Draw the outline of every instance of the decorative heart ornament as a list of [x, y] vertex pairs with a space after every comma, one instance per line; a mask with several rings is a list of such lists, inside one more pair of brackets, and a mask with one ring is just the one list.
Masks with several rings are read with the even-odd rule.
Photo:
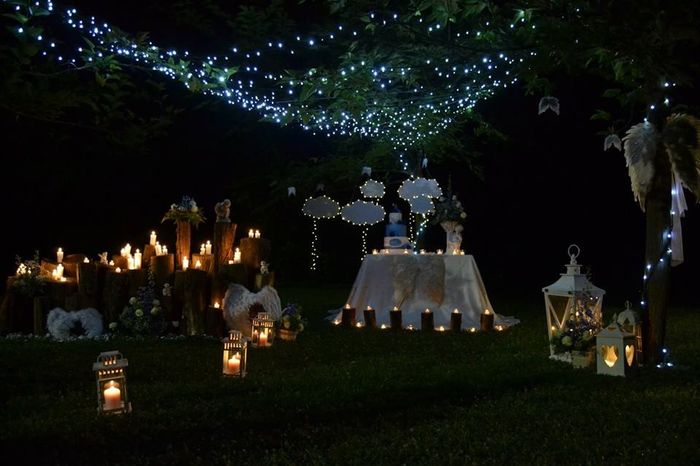
[[635, 349], [634, 345], [626, 345], [625, 348], [625, 353], [628, 366], [632, 366], [633, 361], [634, 359]]
[[618, 359], [618, 351], [616, 346], [602, 345], [601, 350], [601, 354], [605, 362], [608, 367], [613, 367]]

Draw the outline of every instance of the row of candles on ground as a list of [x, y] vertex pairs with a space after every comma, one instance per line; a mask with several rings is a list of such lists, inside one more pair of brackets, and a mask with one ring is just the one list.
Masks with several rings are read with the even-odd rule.
[[[119, 351], [101, 352], [92, 368], [96, 375], [98, 407], [98, 414], [118, 414], [131, 412], [131, 404], [128, 399], [126, 373], [128, 361]], [[225, 376], [241, 378], [246, 377], [247, 369], [248, 339], [241, 331], [231, 330], [228, 337], [223, 340], [222, 363], [222, 373]], [[270, 348], [275, 337], [274, 320], [268, 313], [259, 313], [252, 321], [251, 337], [250, 341], [251, 346], [261, 348]]]
[[[347, 304], [342, 308], [341, 319], [333, 321], [335, 325], [341, 325], [345, 327], [370, 328], [377, 328], [376, 321], [376, 311], [369, 305], [363, 312], [364, 322], [356, 321], [356, 309]], [[389, 313], [390, 317], [390, 325], [382, 324], [380, 328], [385, 329], [400, 330], [404, 328], [407, 330], [416, 330], [415, 326], [409, 325], [403, 328], [402, 321], [402, 310], [395, 306]], [[480, 318], [480, 330], [486, 332], [494, 330], [501, 331], [506, 328], [501, 325], [494, 325], [494, 320], [495, 314], [488, 309], [485, 309]], [[421, 330], [427, 330], [446, 331], [447, 329], [443, 326], [435, 327], [434, 322], [434, 313], [429, 309], [425, 309], [421, 314]], [[462, 331], [462, 314], [458, 309], [454, 309], [451, 314], [449, 330], [456, 331]], [[477, 331], [477, 327], [471, 327], [468, 331], [473, 333]]]
[[[432, 253], [428, 253], [425, 249], [421, 249], [418, 253], [408, 248], [403, 250], [403, 254], [421, 254], [419, 255], [434, 254]], [[373, 255], [386, 254], [390, 254], [392, 250], [388, 249], [383, 249], [379, 250], [377, 249], [373, 249], [372, 252]], [[465, 255], [465, 251], [456, 249], [451, 252], [451, 255]], [[443, 255], [444, 253], [442, 249], [438, 249], [435, 254], [439, 255]]]

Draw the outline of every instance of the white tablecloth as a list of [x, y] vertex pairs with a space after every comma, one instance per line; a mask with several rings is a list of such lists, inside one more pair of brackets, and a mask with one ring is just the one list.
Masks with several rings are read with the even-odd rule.
[[[357, 309], [356, 316], [358, 323], [363, 321], [363, 311], [368, 305], [375, 309], [378, 325], [390, 323], [389, 312], [394, 306], [398, 306], [402, 311], [403, 326], [411, 325], [420, 329], [420, 315], [427, 307], [433, 312], [435, 327], [444, 326], [449, 329], [451, 312], [456, 308], [462, 313], [462, 328], [480, 327], [480, 314], [486, 309], [493, 310], [474, 258], [470, 255], [404, 254], [396, 255], [378, 254], [365, 256], [348, 299], [347, 303]], [[517, 319], [496, 315], [494, 323], [507, 326], [519, 323]], [[340, 320], [341, 310], [333, 310], [331, 317], [335, 320]]]

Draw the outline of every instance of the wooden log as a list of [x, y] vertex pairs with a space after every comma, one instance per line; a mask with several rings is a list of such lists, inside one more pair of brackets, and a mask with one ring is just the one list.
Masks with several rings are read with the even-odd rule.
[[365, 324], [365, 327], [369, 329], [376, 329], [376, 315], [375, 310], [371, 308], [368, 305], [368, 308], [363, 311], [363, 315]]
[[65, 310], [69, 310], [69, 303], [73, 311], [77, 306], [77, 280], [69, 278], [65, 281], [61, 282], [53, 280], [48, 281], [47, 288], [47, 294], [49, 298], [51, 308], [59, 307]]
[[81, 308], [86, 308], [90, 307], [95, 308], [98, 306], [98, 278], [97, 265], [93, 263], [88, 263], [80, 262], [77, 267], [77, 276], [78, 286], [79, 304]]
[[390, 319], [391, 329], [394, 330], [401, 330], [402, 328], [402, 311], [399, 309], [394, 309], [390, 311]]
[[349, 307], [343, 307], [342, 311], [341, 320], [341, 326], [346, 328], [350, 328], [355, 326], [356, 316], [356, 309]]
[[493, 331], [494, 327], [494, 314], [492, 313], [487, 314], [483, 313], [482, 312], [480, 319], [480, 327], [482, 331], [487, 332]]
[[109, 326], [109, 323], [117, 321], [124, 308], [127, 304], [129, 299], [129, 278], [127, 274], [122, 272], [118, 273], [112, 269], [106, 272], [104, 295], [104, 307], [103, 312], [105, 324]]
[[229, 260], [233, 260], [233, 246], [237, 225], [229, 222], [216, 222], [214, 229], [214, 239], [212, 247], [212, 251], [215, 258], [214, 263], [215, 271], [218, 271], [220, 267], [228, 263]]
[[146, 271], [143, 269], [136, 269], [132, 270], [123, 271], [122, 273], [126, 273], [128, 280], [128, 291], [129, 297], [134, 297], [138, 294], [139, 288], [140, 288], [146, 285]]
[[205, 332], [206, 312], [208, 304], [208, 278], [206, 272], [201, 270], [189, 269], [183, 273], [176, 276], [176, 286], [177, 284], [177, 277], [182, 277], [181, 282], [181, 286], [183, 290], [183, 313], [186, 324], [186, 331], [188, 335], [200, 335]]
[[213, 276], [215, 269], [215, 256], [212, 254], [192, 254], [192, 259], [190, 263], [190, 267], [197, 269], [197, 264], [198, 260], [201, 265], [198, 269], [203, 270], [210, 276]]
[[49, 310], [49, 298], [45, 296], [41, 296], [33, 298], [33, 333], [36, 335], [46, 335], [46, 330], [47, 318]]
[[122, 270], [128, 270], [128, 258], [120, 255], [121, 254], [116, 254], [112, 256], [112, 260], [115, 268], [119, 268]]
[[254, 271], [259, 269], [261, 260], [269, 262], [271, 253], [271, 242], [267, 239], [258, 239], [245, 237], [241, 239], [240, 243], [241, 257], [242, 262], [250, 269]]
[[175, 272], [174, 258], [174, 254], [165, 254], [167, 255], [153, 256], [150, 260], [150, 268], [154, 278], [156, 290], [162, 291], [163, 285], [166, 283], [173, 284], [173, 276]]
[[178, 268], [182, 267], [182, 261], [183, 257], [190, 257], [191, 231], [191, 225], [189, 222], [180, 220], [176, 222], [176, 255], [175, 260]]
[[77, 277], [77, 272], [78, 264], [84, 263], [84, 260], [87, 256], [81, 253], [82, 254], [73, 254], [67, 255], [63, 258], [64, 272], [64, 276], [69, 277]]
[[430, 331], [434, 330], [434, 316], [433, 312], [427, 311], [423, 311], [421, 314], [421, 329], [424, 331]]
[[156, 256], [156, 251], [155, 246], [149, 244], [144, 246], [144, 250], [142, 258], [142, 267], [149, 267], [151, 263], [151, 258]]
[[455, 332], [459, 332], [461, 331], [462, 321], [462, 314], [459, 312], [455, 312], [451, 313], [450, 325], [450, 329]]
[[224, 321], [222, 309], [212, 306], [208, 306], [206, 313], [206, 334], [209, 335], [221, 338], [224, 334]]
[[270, 272], [266, 274], [262, 274], [258, 273], [255, 276], [254, 288], [256, 292], [257, 291], [261, 290], [263, 287], [268, 286], [274, 287], [275, 277], [274, 272]]

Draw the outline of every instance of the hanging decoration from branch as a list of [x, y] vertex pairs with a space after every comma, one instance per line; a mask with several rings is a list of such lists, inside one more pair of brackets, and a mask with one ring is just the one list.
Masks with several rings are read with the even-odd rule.
[[412, 179], [406, 179], [401, 185], [398, 190], [399, 196], [405, 200], [409, 201], [412, 199], [425, 196], [431, 198], [436, 198], [442, 195], [442, 191], [436, 179], [419, 178]]
[[364, 197], [373, 198], [380, 198], [384, 196], [385, 192], [385, 185], [381, 182], [375, 180], [369, 179], [360, 187], [360, 191]]
[[545, 96], [540, 99], [538, 107], [538, 114], [540, 115], [548, 110], [553, 111], [557, 115], [559, 115], [560, 109], [559, 99], [555, 97], [551, 96]]
[[408, 200], [412, 213], [419, 214], [427, 214], [431, 213], [435, 211], [434, 203], [429, 197], [425, 196], [419, 196]]
[[618, 151], [622, 151], [622, 142], [620, 138], [617, 134], [610, 134], [605, 138], [604, 143], [604, 151], [606, 151], [613, 147], [617, 149]]
[[318, 219], [328, 219], [336, 217], [340, 212], [340, 207], [337, 202], [325, 195], [323, 195], [313, 198], [307, 199], [302, 209], [303, 213], [308, 216]]
[[628, 130], [624, 139], [624, 154], [635, 198], [639, 203], [642, 211], [645, 211], [645, 203], [647, 194], [651, 188], [651, 184], [654, 176], [654, 159], [656, 151], [656, 132], [654, 127], [650, 122], [646, 121], [635, 125]]
[[341, 215], [344, 220], [355, 225], [371, 225], [383, 221], [385, 214], [384, 208], [376, 203], [366, 201], [358, 200], [344, 206], [341, 210]]

